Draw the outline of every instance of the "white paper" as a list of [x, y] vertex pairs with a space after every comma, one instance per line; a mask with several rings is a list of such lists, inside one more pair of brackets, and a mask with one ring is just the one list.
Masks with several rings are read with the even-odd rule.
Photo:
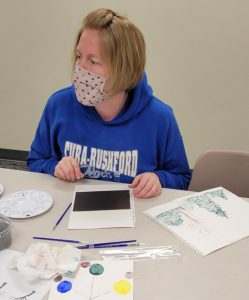
[[[72, 285], [71, 289], [64, 293], [60, 293], [59, 283], [54, 282], [51, 288], [49, 296], [49, 300], [88, 300], [92, 299], [107, 300], [133, 300], [133, 280], [134, 274], [132, 261], [117, 261], [99, 261], [85, 262], [85, 267], [80, 267], [74, 279], [63, 278], [62, 282], [65, 280], [70, 281]], [[95, 266], [100, 266], [102, 269], [100, 275], [95, 275], [91, 273], [91, 268]]]
[[[125, 185], [117, 184], [108, 184], [106, 185], [85, 185], [77, 186], [75, 189], [72, 207], [70, 214], [68, 229], [89, 229], [100, 228], [123, 227], [135, 227], [135, 220], [134, 199], [133, 195], [132, 190]], [[86, 210], [75, 211], [74, 208], [76, 193], [79, 192], [90, 192], [92, 193], [104, 191], [127, 191], [129, 194], [129, 208], [125, 209], [95, 210], [86, 211]], [[105, 205], [104, 200], [103, 201], [103, 205]]]
[[24, 299], [37, 300], [41, 300], [48, 291], [51, 285], [51, 281], [45, 280], [38, 280], [33, 283], [27, 282], [20, 273], [16, 270], [11, 269], [6, 266], [13, 258], [21, 255], [23, 253], [8, 249], [0, 251], [0, 300], [15, 299]]
[[219, 187], [177, 199], [159, 206], [154, 207], [143, 212], [157, 222], [204, 256], [216, 250], [249, 236], [249, 203], [223, 188]]

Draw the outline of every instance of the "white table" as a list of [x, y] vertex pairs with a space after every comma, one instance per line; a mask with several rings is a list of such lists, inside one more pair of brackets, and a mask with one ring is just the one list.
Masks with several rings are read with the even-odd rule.
[[[87, 183], [100, 184], [107, 182], [81, 180], [76, 183], [67, 183], [48, 175], [0, 168], [0, 181], [5, 187], [4, 195], [20, 190], [35, 189], [46, 191], [54, 197], [54, 205], [51, 210], [42, 215], [30, 219], [18, 220], [13, 220], [12, 235], [13, 239], [10, 249], [25, 251], [33, 241], [32, 236], [44, 236], [75, 239], [97, 242], [101, 241], [131, 239], [136, 239], [146, 244], [146, 246], [177, 245], [181, 256], [180, 258], [173, 258], [166, 260], [148, 260], [135, 263], [134, 282], [134, 300], [164, 300], [168, 299], [177, 300], [249, 300], [249, 237], [204, 257], [197, 253], [175, 237], [162, 227], [144, 215], [142, 211], [168, 201], [192, 193], [184, 191], [165, 189], [159, 197], [145, 200], [135, 199], [136, 219], [136, 228], [101, 229], [91, 230], [68, 230], [67, 227], [69, 214], [66, 215], [58, 227], [52, 232], [54, 224], [72, 198], [75, 185]], [[99, 252], [96, 248], [92, 250], [82, 250], [88, 260], [100, 259]], [[62, 243], [53, 243], [62, 247]]]

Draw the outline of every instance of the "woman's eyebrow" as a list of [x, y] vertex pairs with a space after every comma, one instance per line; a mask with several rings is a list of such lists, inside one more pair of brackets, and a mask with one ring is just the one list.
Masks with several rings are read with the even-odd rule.
[[[89, 52], [88, 57], [92, 58], [95, 57], [93, 58], [98, 58], [98, 56], [96, 54], [90, 53]], [[75, 50], [77, 54], [82, 54], [80, 50], [76, 48], [76, 50]]]
[[99, 57], [93, 54], [89, 54], [89, 56], [88, 54], [89, 58], [97, 58]]

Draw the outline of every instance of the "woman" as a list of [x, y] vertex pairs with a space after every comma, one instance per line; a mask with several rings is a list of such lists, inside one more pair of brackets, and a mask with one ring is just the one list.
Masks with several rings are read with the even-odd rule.
[[64, 180], [71, 181], [78, 180], [84, 177], [97, 179], [130, 183], [130, 187], [134, 189], [134, 197], [147, 198], [156, 196], [160, 194], [162, 187], [181, 189], [187, 189], [190, 178], [190, 172], [181, 135], [171, 108], [156, 98], [147, 82], [146, 76], [144, 72], [145, 64], [145, 43], [141, 31], [125, 17], [121, 16], [109, 9], [98, 9], [86, 16], [77, 38], [74, 50], [74, 72], [73, 85], [57, 92], [51, 96], [45, 108], [32, 144], [28, 159], [28, 166], [31, 171], [48, 173]]

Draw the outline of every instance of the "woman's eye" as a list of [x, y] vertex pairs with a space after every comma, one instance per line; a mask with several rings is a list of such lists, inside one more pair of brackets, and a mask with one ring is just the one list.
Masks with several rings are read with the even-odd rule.
[[76, 53], [76, 58], [77, 60], [81, 58], [81, 54], [77, 52]]
[[91, 64], [96, 65], [98, 63], [96, 61], [91, 59], [90, 62]]

